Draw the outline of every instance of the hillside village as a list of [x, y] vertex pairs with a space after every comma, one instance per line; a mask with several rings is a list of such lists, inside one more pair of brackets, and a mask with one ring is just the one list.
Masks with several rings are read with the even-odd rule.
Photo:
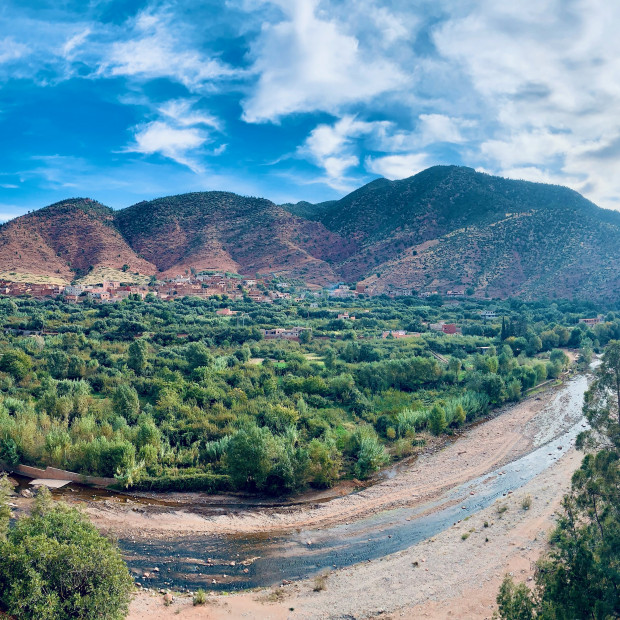
[[[78, 282], [67, 285], [47, 283], [16, 282], [6, 279], [0, 279], [0, 294], [10, 296], [26, 296], [41, 298], [62, 296], [66, 302], [80, 303], [86, 299], [102, 303], [112, 303], [120, 301], [132, 295], [137, 295], [143, 299], [150, 293], [163, 300], [169, 300], [186, 296], [204, 298], [220, 295], [232, 300], [249, 299], [256, 302], [269, 303], [279, 299], [292, 299], [300, 300], [309, 295], [324, 295], [334, 299], [348, 299], [384, 295], [392, 298], [414, 296], [425, 298], [442, 294], [437, 290], [418, 291], [411, 287], [394, 287], [384, 290], [376, 286], [368, 286], [361, 283], [351, 286], [345, 282], [323, 288], [294, 285], [274, 278], [262, 277], [251, 278], [231, 273], [217, 272], [180, 275], [160, 281], [152, 277], [148, 283], [140, 284], [115, 280], [106, 280], [93, 284], [82, 284]], [[466, 297], [465, 289], [443, 291], [443, 295], [448, 298]], [[296, 298], [290, 291], [281, 289], [289, 289], [295, 292]]]

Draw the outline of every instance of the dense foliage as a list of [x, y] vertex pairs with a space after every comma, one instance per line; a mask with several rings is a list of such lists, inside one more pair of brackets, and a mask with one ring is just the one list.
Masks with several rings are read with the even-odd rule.
[[38, 496], [31, 516], [20, 518], [14, 526], [9, 527], [8, 493], [6, 479], [0, 479], [0, 609], [15, 618], [38, 620], [92, 619], [103, 618], [112, 620], [125, 618], [128, 610], [129, 595], [133, 587], [133, 582], [117, 547], [101, 535], [91, 523], [77, 510], [52, 501], [49, 492], [44, 487]]
[[[119, 484], [136, 488], [201, 490], [236, 489], [274, 493], [289, 493], [308, 486], [328, 487], [344, 476], [365, 479], [391, 460], [411, 455], [429, 436], [448, 433], [507, 401], [515, 401], [540, 382], [557, 378], [568, 362], [561, 347], [581, 348], [584, 362], [593, 350], [620, 336], [620, 323], [612, 312], [592, 330], [577, 321], [580, 316], [596, 316], [596, 307], [574, 303], [464, 302], [442, 305], [441, 299], [381, 298], [351, 302], [323, 300], [266, 304], [188, 298], [165, 303], [152, 296], [105, 305], [67, 305], [58, 300], [0, 299], [0, 321], [5, 327], [0, 342], [0, 462], [51, 465], [87, 474], [118, 478]], [[260, 328], [311, 326], [301, 342], [263, 339]], [[428, 323], [451, 320], [461, 326], [464, 334], [449, 336], [429, 330]], [[419, 331], [419, 337], [400, 339], [380, 337], [384, 329]], [[235, 317], [218, 317], [215, 310], [228, 306], [239, 312]], [[496, 309], [497, 319], [480, 319], [481, 309]], [[336, 317], [346, 309], [357, 316], [356, 321]]]
[[524, 584], [515, 585], [509, 577], [505, 579], [498, 596], [499, 616], [506, 620], [568, 620], [573, 618], [600, 620], [620, 618], [620, 351], [620, 341], [612, 341], [604, 354], [594, 382], [586, 394], [584, 410], [592, 429], [580, 436], [578, 444], [588, 451], [579, 469], [573, 476], [571, 493], [564, 498], [560, 517], [551, 537], [551, 549], [538, 563], [535, 582], [536, 586], [532, 593]]

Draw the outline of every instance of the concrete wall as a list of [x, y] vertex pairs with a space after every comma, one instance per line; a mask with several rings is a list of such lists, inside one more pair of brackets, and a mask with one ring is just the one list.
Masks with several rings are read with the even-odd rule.
[[64, 480], [78, 483], [102, 487], [106, 487], [116, 482], [115, 478], [110, 478], [90, 476], [83, 475], [51, 467], [44, 469], [23, 465], [19, 465], [13, 469], [15, 472], [31, 478]]

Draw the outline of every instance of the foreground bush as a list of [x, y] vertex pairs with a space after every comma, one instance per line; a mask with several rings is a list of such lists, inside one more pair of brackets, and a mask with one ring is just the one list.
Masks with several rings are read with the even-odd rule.
[[53, 503], [47, 489], [38, 495], [32, 516], [19, 519], [13, 527], [9, 527], [9, 522], [5, 490], [0, 496], [0, 609], [18, 619], [52, 620], [77, 619], [96, 619], [116, 620], [126, 617], [133, 582], [117, 546], [102, 536], [82, 513], [61, 503]]

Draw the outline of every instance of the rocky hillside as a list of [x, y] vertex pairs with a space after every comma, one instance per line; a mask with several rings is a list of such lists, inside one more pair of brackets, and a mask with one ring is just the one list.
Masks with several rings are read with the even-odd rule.
[[494, 296], [520, 295], [529, 297], [543, 295], [616, 295], [620, 290], [620, 214], [601, 209], [575, 192], [564, 187], [510, 180], [478, 173], [468, 167], [436, 166], [402, 181], [376, 180], [325, 208], [323, 203], [313, 213], [305, 206], [306, 212], [329, 229], [355, 241], [360, 249], [339, 266], [344, 279], [356, 281], [361, 279], [380, 292], [404, 286], [420, 290], [471, 287], [479, 293]]
[[284, 274], [318, 284], [326, 284], [340, 278], [330, 265], [342, 262], [356, 249], [354, 244], [327, 230], [322, 224], [295, 216], [267, 200], [243, 197], [227, 192], [208, 192], [181, 195], [139, 203], [117, 213], [116, 221], [118, 228], [132, 248], [154, 265], [164, 277], [191, 270], [223, 270], [247, 274], [264, 273]]
[[482, 174], [465, 167], [436, 166], [401, 182], [378, 179], [339, 200], [314, 205], [308, 202], [278, 206], [268, 200], [243, 197], [227, 192], [192, 193], [143, 202], [116, 212], [87, 198], [63, 201], [11, 221], [0, 227], [0, 277], [34, 281], [39, 277], [68, 281], [90, 272], [121, 269], [145, 275], [172, 276], [196, 270], [218, 269], [246, 274], [273, 273], [322, 285], [339, 281], [364, 282], [378, 293], [403, 288], [442, 291], [457, 288], [472, 288], [478, 295], [535, 297], [539, 295], [612, 297], [620, 293], [620, 214], [599, 208], [574, 191], [562, 187], [509, 180]]
[[114, 211], [91, 199], [71, 199], [54, 204], [10, 221], [0, 227], [0, 277], [8, 279], [22, 279], [39, 282], [38, 276], [48, 276], [50, 280], [69, 281], [99, 267], [106, 267], [120, 270], [126, 264], [130, 271], [146, 274], [156, 273], [155, 267], [135, 254], [114, 225]]

